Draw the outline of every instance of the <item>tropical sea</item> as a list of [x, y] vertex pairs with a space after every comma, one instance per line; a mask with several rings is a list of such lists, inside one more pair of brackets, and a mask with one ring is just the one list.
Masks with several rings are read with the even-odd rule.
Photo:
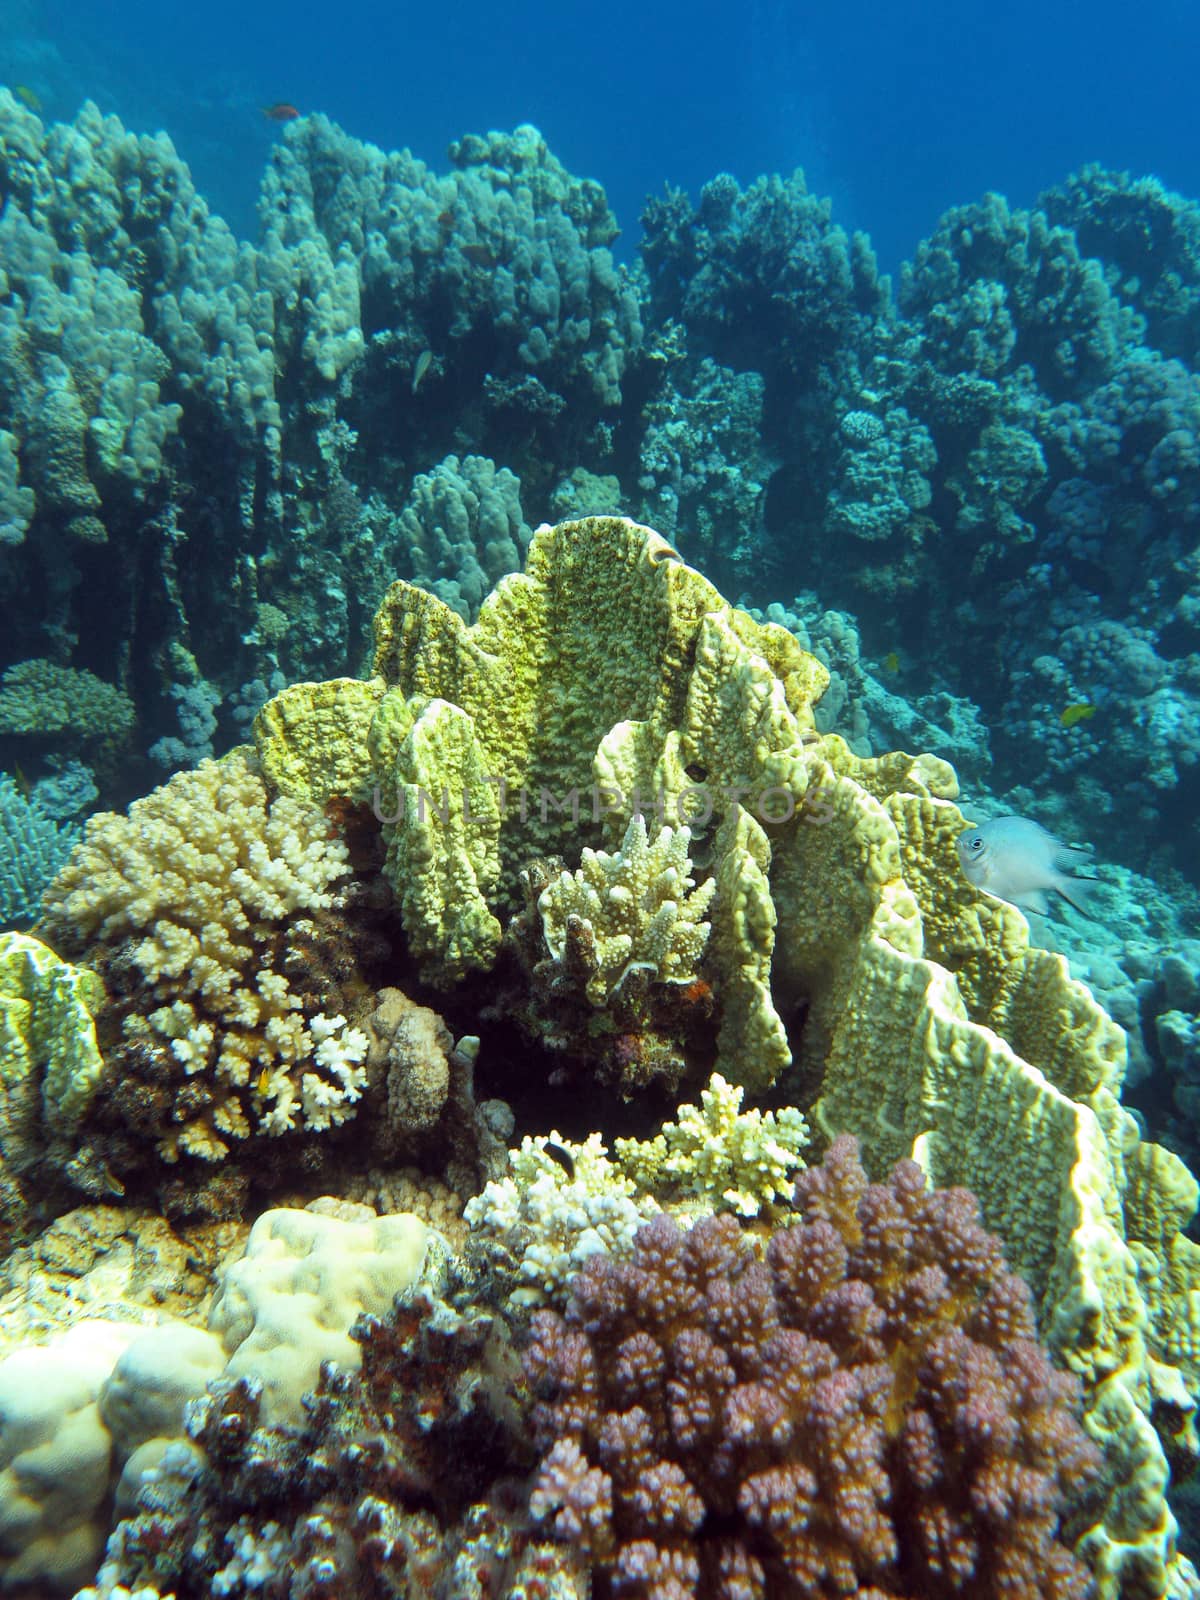
[[1200, 22], [1176, 0], [1116, 7], [685, 7], [325, 9], [0, 0], [0, 1592], [17, 1600], [425, 1600], [792, 1600], [830, 1596], [1200, 1598], [1200, 1229], [1200, 148], [1193, 123]]

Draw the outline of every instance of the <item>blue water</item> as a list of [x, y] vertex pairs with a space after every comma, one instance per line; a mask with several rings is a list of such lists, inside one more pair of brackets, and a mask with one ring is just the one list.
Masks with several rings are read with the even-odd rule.
[[535, 121], [566, 166], [603, 182], [632, 251], [643, 199], [666, 182], [693, 191], [722, 169], [745, 181], [762, 172], [804, 168], [811, 188], [832, 196], [838, 221], [868, 230], [884, 265], [893, 269], [947, 208], [996, 189], [1020, 205], [1088, 160], [1155, 175], [1186, 194], [1200, 193], [1200, 149], [1192, 108], [1200, 60], [1200, 12], [1183, 0], [1151, 0], [1140, 6], [1011, 0], [988, 5], [922, 0], [915, 6], [859, 0], [854, 5], [751, 0], [739, 5], [621, 0], [585, 7], [546, 3], [297, 5], [265, 0], [172, 4], [167, 0], [9, 0], [0, 6], [0, 77], [30, 85], [51, 117], [69, 119], [87, 94], [135, 128], [167, 128], [214, 206], [249, 234], [259, 171], [275, 133], [258, 108], [277, 99], [331, 115], [353, 134], [388, 148], [407, 147], [439, 166], [451, 138]]

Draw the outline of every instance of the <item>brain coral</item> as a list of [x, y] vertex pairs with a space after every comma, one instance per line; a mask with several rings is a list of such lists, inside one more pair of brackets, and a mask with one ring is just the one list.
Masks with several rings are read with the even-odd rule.
[[524, 1364], [537, 1398], [533, 1422], [544, 1453], [532, 1509], [611, 1577], [613, 1592], [671, 1600], [783, 1600], [786, 1596], [847, 1594], [1061, 1600], [1090, 1594], [1091, 1578], [1061, 1537], [1061, 1518], [1095, 1475], [1099, 1456], [1076, 1421], [1077, 1386], [1052, 1368], [1036, 1342], [1029, 1292], [1004, 1266], [999, 1242], [980, 1227], [973, 1199], [966, 1191], [929, 1192], [916, 1165], [902, 1161], [886, 1184], [868, 1184], [851, 1138], [841, 1137], [796, 1186], [802, 1220], [775, 1233], [760, 1261], [730, 1218], [705, 1219], [686, 1234], [664, 1216], [644, 1226], [628, 1263], [595, 1256], [578, 1275], [566, 1316], [540, 1311]]

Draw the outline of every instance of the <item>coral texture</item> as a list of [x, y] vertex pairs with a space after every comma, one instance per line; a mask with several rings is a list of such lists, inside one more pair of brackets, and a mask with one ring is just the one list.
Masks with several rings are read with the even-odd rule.
[[474, 1309], [459, 1312], [423, 1288], [401, 1296], [387, 1318], [360, 1318], [353, 1335], [362, 1352], [361, 1373], [325, 1371], [300, 1423], [285, 1427], [264, 1422], [261, 1391], [252, 1379], [220, 1383], [188, 1415], [190, 1441], [172, 1445], [111, 1540], [96, 1586], [78, 1600], [124, 1600], [130, 1591], [199, 1600], [259, 1591], [285, 1574], [290, 1594], [380, 1600], [434, 1593], [469, 1600], [583, 1600], [589, 1591], [585, 1570], [571, 1554], [531, 1531], [520, 1486], [533, 1457], [511, 1394], [520, 1366], [495, 1319]]
[[277, 1136], [298, 1125], [319, 1130], [351, 1117], [365, 1081], [366, 1035], [296, 994], [278, 958], [283, 931], [298, 932], [297, 916], [329, 908], [350, 869], [346, 850], [318, 809], [301, 801], [269, 798], [253, 764], [237, 753], [222, 762], [206, 761], [131, 806], [128, 817], [108, 813], [90, 819], [84, 840], [47, 894], [43, 933], [71, 947], [122, 958], [140, 981], [122, 1022], [125, 1040], [171, 1061], [182, 1090], [171, 1109], [160, 1106], [159, 1152], [169, 1161], [184, 1152], [215, 1161], [252, 1130]]
[[[1030, 947], [1027, 923], [1013, 908], [990, 903], [961, 876], [952, 843], [963, 823], [953, 770], [932, 756], [857, 757], [838, 736], [815, 733], [812, 707], [828, 675], [782, 628], [752, 623], [646, 529], [599, 517], [536, 532], [524, 575], [503, 580], [471, 630], [433, 597], [399, 583], [377, 617], [376, 673], [386, 682], [359, 758], [339, 756], [338, 766], [396, 799], [390, 856], [410, 945], [440, 982], [494, 960], [516, 883], [541, 893], [559, 869], [544, 857], [586, 843], [587, 813], [571, 796], [619, 794], [686, 820], [714, 889], [698, 976], [713, 1012], [693, 1006], [694, 1033], [683, 1016], [576, 1005], [561, 978], [585, 978], [585, 962], [539, 989], [536, 957], [526, 1002], [509, 1010], [565, 1063], [553, 1071], [597, 1077], [629, 1096], [713, 1071], [753, 1093], [768, 1088], [791, 1063], [816, 1094], [812, 1120], [825, 1136], [856, 1132], [873, 1173], [913, 1154], [936, 1183], [969, 1185], [1030, 1287], [1051, 1349], [1085, 1380], [1088, 1423], [1123, 1457], [1139, 1487], [1133, 1499], [1114, 1497], [1093, 1528], [1094, 1559], [1106, 1585], [1167, 1586], [1178, 1569], [1174, 1520], [1165, 1501], [1166, 1459], [1194, 1460], [1193, 1406], [1178, 1393], [1200, 1367], [1192, 1298], [1200, 1278], [1200, 1249], [1182, 1233], [1190, 1193], [1175, 1156], [1145, 1143], [1117, 1099], [1126, 1060], [1121, 1034], [1056, 956]], [[303, 759], [280, 745], [291, 725], [304, 737], [313, 691], [299, 687], [263, 711], [274, 761], [300, 795], [324, 783], [330, 757], [320, 755], [310, 784]], [[597, 803], [595, 829], [612, 840], [625, 819]], [[692, 1002], [699, 987], [664, 986]]]
[[586, 945], [591, 957], [586, 993], [594, 1005], [601, 1006], [635, 969], [647, 969], [659, 982], [688, 983], [694, 980], [710, 927], [704, 918], [716, 886], [711, 878], [696, 888], [688, 846], [691, 837], [687, 827], [661, 829], [653, 841], [648, 838], [645, 820], [639, 813], [630, 819], [618, 852], [583, 850], [580, 868], [573, 873], [563, 872], [551, 880], [538, 899], [545, 941], [554, 961], [565, 965], [569, 944]]
[[619, 1167], [643, 1189], [666, 1201], [696, 1202], [715, 1211], [730, 1210], [744, 1217], [755, 1217], [790, 1198], [795, 1174], [803, 1164], [802, 1153], [809, 1141], [809, 1131], [802, 1113], [791, 1105], [777, 1112], [741, 1109], [745, 1091], [715, 1073], [700, 1095], [700, 1104], [681, 1106], [677, 1120], [666, 1123], [652, 1140], [617, 1139], [614, 1148]]
[[544, 1454], [531, 1506], [558, 1536], [587, 1553], [618, 1593], [639, 1593], [662, 1600], [842, 1594], [1065, 1600], [1091, 1594], [1091, 1577], [1066, 1543], [1060, 1520], [1087, 1489], [1100, 1460], [1077, 1421], [1078, 1387], [1052, 1368], [1037, 1343], [1028, 1292], [1004, 1267], [999, 1242], [980, 1228], [974, 1202], [964, 1191], [930, 1192], [914, 1163], [899, 1163], [887, 1184], [868, 1184], [851, 1139], [842, 1137], [796, 1184], [801, 1220], [776, 1232], [760, 1262], [731, 1218], [701, 1220], [685, 1235], [666, 1217], [643, 1227], [628, 1263], [597, 1256], [577, 1277], [567, 1313], [538, 1312], [524, 1365], [535, 1394], [534, 1424]]
[[27, 794], [5, 773], [0, 773], [0, 929], [27, 926], [36, 916], [43, 892], [65, 862], [80, 835], [79, 827], [58, 820], [46, 811], [36, 794]]
[[475, 1246], [482, 1249], [492, 1270], [511, 1287], [506, 1298], [512, 1306], [537, 1306], [564, 1301], [573, 1276], [593, 1254], [630, 1255], [637, 1230], [659, 1210], [656, 1200], [644, 1193], [610, 1158], [598, 1133], [575, 1145], [552, 1132], [546, 1136], [527, 1136], [510, 1155], [506, 1176], [488, 1183], [481, 1194], [469, 1201], [464, 1212]]

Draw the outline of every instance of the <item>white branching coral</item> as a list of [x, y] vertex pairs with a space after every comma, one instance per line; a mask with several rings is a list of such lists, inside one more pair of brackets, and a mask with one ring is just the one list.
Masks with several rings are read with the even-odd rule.
[[508, 1298], [517, 1306], [536, 1306], [564, 1301], [570, 1279], [592, 1254], [629, 1255], [637, 1229], [660, 1209], [652, 1197], [636, 1194], [634, 1184], [613, 1165], [597, 1132], [581, 1144], [570, 1144], [553, 1131], [549, 1136], [525, 1137], [519, 1148], [510, 1152], [510, 1170], [504, 1179], [491, 1182], [465, 1207], [464, 1216], [477, 1237], [492, 1244], [499, 1268], [516, 1285]]
[[790, 1107], [773, 1114], [740, 1110], [744, 1091], [715, 1074], [701, 1095], [700, 1106], [688, 1106], [651, 1141], [617, 1140], [611, 1156], [598, 1132], [579, 1145], [554, 1134], [525, 1138], [509, 1155], [509, 1172], [468, 1203], [463, 1214], [476, 1240], [484, 1244], [499, 1275], [516, 1285], [508, 1297], [515, 1306], [565, 1302], [571, 1278], [591, 1255], [601, 1252], [620, 1258], [631, 1254], [637, 1229], [663, 1208], [686, 1220], [704, 1212], [729, 1211], [751, 1218], [773, 1204], [789, 1202], [810, 1132], [800, 1111]]
[[335, 906], [339, 882], [350, 874], [348, 853], [319, 808], [295, 799], [269, 797], [252, 757], [237, 751], [221, 761], [204, 761], [130, 806], [128, 815], [104, 814], [90, 820], [83, 841], [48, 891], [44, 930], [89, 952], [120, 947], [150, 990], [123, 1020], [125, 1040], [165, 1047], [186, 1077], [204, 1085], [201, 1111], [164, 1131], [158, 1149], [169, 1160], [187, 1154], [215, 1160], [253, 1131], [277, 1136], [300, 1126], [318, 1132], [348, 1119], [366, 1084], [367, 1037], [340, 1015], [328, 1015], [314, 998], [300, 998], [276, 964], [312, 929], [306, 915]]
[[801, 1153], [809, 1141], [809, 1129], [801, 1112], [791, 1106], [775, 1112], [741, 1111], [743, 1089], [714, 1074], [698, 1105], [682, 1106], [677, 1123], [667, 1123], [653, 1140], [618, 1139], [615, 1144], [616, 1166], [641, 1190], [653, 1191], [661, 1200], [695, 1198], [710, 1210], [731, 1210], [744, 1217], [754, 1217], [771, 1204], [790, 1201], [797, 1171], [804, 1165]]
[[636, 813], [628, 823], [619, 852], [584, 849], [578, 871], [560, 873], [543, 891], [538, 901], [546, 945], [560, 962], [566, 953], [569, 919], [577, 917], [588, 933], [597, 966], [587, 985], [588, 999], [599, 1008], [632, 970], [645, 969], [660, 981], [686, 983], [693, 979], [711, 929], [704, 919], [716, 887], [714, 879], [694, 888], [689, 851], [690, 833], [686, 827], [663, 827], [651, 843], [642, 816]]
[[334, 903], [333, 885], [350, 873], [346, 846], [331, 837], [323, 814], [311, 804], [283, 797], [270, 800], [252, 759], [237, 750], [221, 761], [205, 760], [193, 771], [183, 772], [130, 806], [128, 814], [102, 813], [88, 821], [84, 839], [54, 883], [47, 897], [46, 926], [108, 942], [145, 932], [132, 954], [147, 979], [179, 975], [199, 960], [204, 981], [213, 966], [240, 966], [250, 952], [242, 940], [253, 918], [276, 922], [295, 912], [326, 908]]

